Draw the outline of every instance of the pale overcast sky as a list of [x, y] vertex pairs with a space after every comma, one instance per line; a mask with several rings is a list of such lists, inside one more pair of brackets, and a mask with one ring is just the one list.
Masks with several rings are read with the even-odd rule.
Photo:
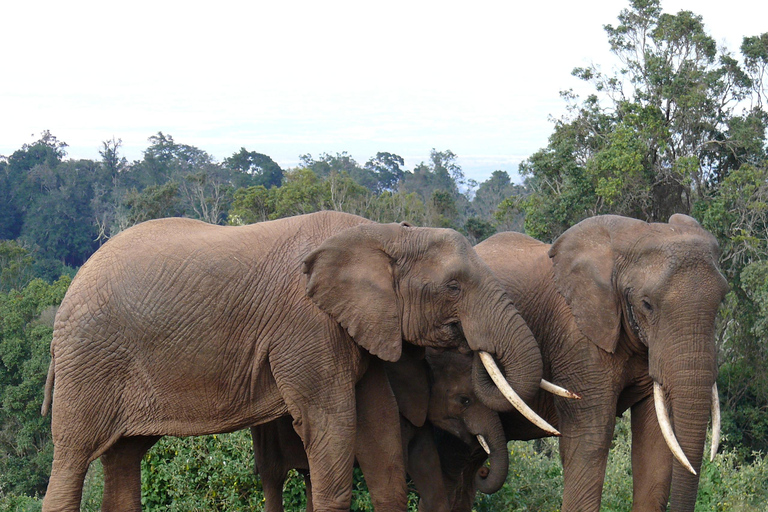
[[[618, 12], [630, 4], [625, 0], [515, 2], [511, 1], [289, 1], [147, 1], [115, 2], [70, 0], [24, 2], [11, 0], [0, 6], [0, 155], [9, 155], [47, 130], [68, 144], [68, 157], [98, 159], [102, 140], [122, 138], [124, 154], [130, 161], [140, 159], [150, 136], [160, 131], [173, 136], [176, 142], [193, 145], [222, 160], [242, 148], [269, 155], [285, 168], [297, 165], [299, 155], [347, 152], [361, 164], [380, 150], [404, 156], [407, 170], [428, 159], [431, 148], [454, 151], [467, 177], [482, 182], [497, 168], [515, 177], [519, 162], [546, 144], [553, 127], [548, 116], [561, 117], [565, 106], [558, 92], [583, 85], [569, 74], [574, 67], [597, 63], [610, 70], [611, 62], [603, 24], [616, 24]], [[711, 36], [737, 54], [742, 37], [768, 32], [768, 1], [661, 0], [665, 13], [687, 9], [701, 15]]]

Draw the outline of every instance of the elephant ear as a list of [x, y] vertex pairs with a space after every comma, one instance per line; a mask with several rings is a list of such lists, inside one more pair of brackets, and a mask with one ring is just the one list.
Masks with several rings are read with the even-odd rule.
[[606, 215], [587, 219], [570, 228], [559, 237], [549, 250], [549, 255], [553, 262], [554, 277], [556, 288], [569, 305], [577, 325], [583, 334], [599, 347], [611, 354], [615, 351], [621, 329], [621, 304], [617, 288], [613, 282], [615, 262], [619, 253], [620, 238], [628, 230], [645, 222], [618, 216]]
[[304, 259], [303, 272], [309, 276], [305, 291], [316, 305], [331, 316], [366, 350], [386, 361], [396, 361], [400, 358], [402, 343], [402, 332], [400, 315], [395, 293], [393, 273], [390, 256], [383, 249], [382, 238], [394, 236], [394, 229], [403, 229], [396, 225], [384, 225], [370, 224], [352, 227], [326, 240]]
[[417, 427], [423, 426], [426, 420], [429, 403], [429, 376], [423, 348], [406, 345], [407, 349], [404, 349], [401, 358], [396, 362], [385, 364], [385, 370], [399, 408], [400, 414]]
[[703, 231], [703, 229], [699, 223], [693, 218], [687, 215], [683, 214], [673, 214], [669, 220], [669, 224], [673, 226], [683, 226], [691, 228], [695, 228]]

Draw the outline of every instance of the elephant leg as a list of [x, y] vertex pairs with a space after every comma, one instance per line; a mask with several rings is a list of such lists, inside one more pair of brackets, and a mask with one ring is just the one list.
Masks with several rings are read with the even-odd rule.
[[371, 496], [372, 503], [376, 511], [401, 511], [407, 508], [407, 489], [400, 426], [400, 418], [398, 406], [381, 363], [378, 359], [372, 359], [368, 369], [356, 388], [357, 406], [357, 425], [356, 456], [367, 483]]
[[346, 415], [339, 412], [332, 414], [315, 406], [307, 406], [294, 420], [294, 427], [302, 439], [306, 449], [312, 482], [312, 502], [318, 511], [348, 511], [351, 503], [351, 492], [353, 472], [355, 428], [355, 415], [353, 410], [346, 411]]
[[260, 477], [265, 498], [265, 512], [283, 512], [283, 494], [284, 486], [289, 470], [294, 468], [304, 473], [309, 466], [302, 441], [293, 428], [291, 417], [285, 416], [271, 422], [252, 427], [251, 431], [254, 448], [255, 471]]
[[275, 378], [288, 410], [293, 419], [293, 428], [301, 439], [305, 450], [312, 481], [312, 501], [317, 511], [349, 511], [351, 500], [355, 441], [356, 435], [355, 376], [353, 372], [338, 372], [334, 375], [324, 374], [335, 365], [328, 363], [302, 367], [303, 373], [299, 380], [293, 375], [294, 369], [283, 372], [277, 361], [273, 361]]
[[122, 437], [106, 451], [101, 457], [104, 473], [104, 488], [102, 504], [102, 511], [141, 511], [141, 460], [144, 455], [160, 438], [159, 436]]
[[69, 449], [54, 445], [54, 457], [51, 474], [42, 507], [43, 512], [78, 512], [80, 508], [84, 480], [90, 461], [90, 454], [79, 449]]
[[633, 494], [633, 512], [653, 512], [666, 510], [672, 477], [672, 455], [665, 442], [661, 433], [656, 416], [654, 403], [652, 397], [648, 397], [633, 406], [631, 410]]
[[450, 512], [446, 488], [443, 481], [439, 455], [433, 437], [431, 426], [428, 424], [416, 430], [415, 434], [408, 447], [408, 473], [413, 481], [420, 497], [418, 509], [419, 512]]
[[312, 485], [310, 475], [307, 470], [298, 471], [302, 474], [305, 483], [306, 503], [306, 512], [313, 512], [314, 510], [312, 498]]
[[[561, 421], [560, 455], [563, 467], [563, 479], [564, 483], [562, 512], [574, 511], [585, 512], [589, 511], [598, 512], [600, 508], [602, 490], [605, 476], [608, 454], [613, 436], [615, 424], [615, 402], [610, 402], [610, 409], [603, 406], [596, 409], [586, 409], [575, 417], [563, 416], [569, 421]], [[585, 390], [584, 397], [589, 396]]]

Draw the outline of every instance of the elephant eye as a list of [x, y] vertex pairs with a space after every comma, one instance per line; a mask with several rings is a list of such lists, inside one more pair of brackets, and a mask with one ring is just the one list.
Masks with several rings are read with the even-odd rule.
[[645, 299], [644, 299], [640, 302], [642, 302], [642, 305], [645, 311], [650, 313], [653, 312], [653, 308], [649, 301], [648, 301]]
[[465, 396], [460, 396], [458, 399], [460, 404], [465, 407], [471, 404], [471, 400], [469, 397]]
[[446, 288], [450, 291], [456, 293], [461, 291], [461, 288], [459, 282], [455, 280], [451, 280], [446, 284]]

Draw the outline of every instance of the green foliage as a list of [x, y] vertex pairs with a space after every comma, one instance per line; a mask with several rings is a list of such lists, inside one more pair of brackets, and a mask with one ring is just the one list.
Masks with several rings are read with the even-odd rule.
[[408, 193], [401, 191], [396, 192], [384, 191], [380, 195], [372, 197], [370, 201], [368, 201], [365, 213], [366, 217], [372, 220], [383, 223], [408, 221], [414, 225], [424, 226], [429, 225], [427, 221], [427, 207], [418, 194], [414, 192]]
[[376, 190], [379, 192], [395, 190], [398, 184], [404, 177], [404, 171], [402, 168], [404, 162], [403, 158], [398, 155], [386, 152], [377, 152], [376, 156], [369, 159], [363, 167], [375, 174], [378, 184]]
[[20, 289], [28, 282], [34, 260], [29, 252], [14, 241], [6, 240], [0, 240], [0, 292], [7, 292], [12, 289]]
[[721, 267], [732, 287], [720, 311], [720, 374], [718, 382], [723, 401], [723, 429], [730, 446], [741, 451], [743, 457], [750, 457], [753, 451], [768, 452], [768, 368], [758, 363], [768, 358], [768, 346], [765, 341], [768, 330], [768, 241], [765, 235], [768, 230], [768, 168], [744, 165], [726, 177], [711, 200], [696, 204], [695, 214], [706, 228], [716, 236], [723, 252]]
[[471, 217], [465, 222], [464, 230], [471, 243], [475, 244], [481, 242], [495, 233], [496, 233], [496, 228], [492, 223], [483, 219], [476, 217]]
[[127, 209], [127, 220], [128, 226], [148, 220], [165, 217], [178, 216], [181, 212], [179, 201], [177, 196], [179, 188], [178, 182], [169, 181], [162, 185], [152, 185], [147, 187], [140, 192], [135, 188], [126, 194], [123, 200], [123, 204]]
[[557, 442], [552, 439], [544, 439], [533, 442], [513, 441], [508, 444], [510, 455], [510, 468], [507, 481], [502, 489], [493, 495], [478, 494], [473, 510], [480, 512], [490, 512], [500, 510], [519, 512], [534, 510], [545, 512], [558, 512], [562, 499], [562, 469], [557, 452]]
[[[613, 74], [604, 74], [596, 65], [575, 69], [573, 74], [594, 86], [595, 93], [581, 101], [569, 91], [563, 94], [569, 105], [569, 114], [558, 121], [546, 147], [528, 158], [520, 167], [531, 196], [515, 205], [526, 214], [526, 231], [533, 236], [551, 241], [569, 226], [589, 216], [610, 213], [625, 215], [652, 221], [666, 221], [672, 213], [690, 213], [695, 202], [708, 199], [720, 181], [746, 163], [759, 164], [765, 157], [766, 113], [761, 109], [764, 87], [751, 87], [766, 78], [761, 38], [746, 38], [742, 50], [745, 61], [744, 67], [727, 53], [719, 54], [714, 40], [706, 33], [701, 17], [686, 10], [673, 15], [662, 13], [659, 0], [631, 0], [628, 8], [621, 11], [618, 25], [605, 27], [611, 49], [622, 63], [622, 70]], [[741, 101], [751, 99], [752, 109], [743, 113], [736, 110]]]
[[[334, 210], [361, 215], [379, 222], [391, 222], [410, 221], [418, 225], [425, 225], [429, 219], [426, 206], [416, 193], [412, 193], [384, 191], [379, 194], [375, 194], [359, 184], [345, 173], [333, 172], [325, 178], [321, 178], [310, 169], [302, 168], [286, 172], [283, 186], [266, 189], [263, 185], [236, 190], [229, 215], [229, 224], [238, 225], [275, 219], [322, 210]], [[451, 213], [452, 197], [448, 196], [446, 200], [447, 215]]]
[[260, 496], [257, 492], [257, 480], [253, 472], [253, 449], [249, 431], [241, 431], [231, 434], [179, 438], [165, 437], [147, 454], [142, 462], [142, 503], [144, 510], [254, 510], [259, 504]]
[[50, 437], [50, 418], [40, 416], [40, 409], [43, 398], [43, 389], [50, 359], [49, 353], [55, 309], [62, 299], [71, 279], [67, 277], [63, 277], [51, 285], [39, 279], [31, 281], [23, 290], [0, 293], [0, 410], [0, 493], [31, 496], [44, 493], [52, 459], [52, 445]]
[[[555, 438], [548, 438], [531, 442], [515, 441], [508, 444], [510, 455], [510, 472], [505, 486], [498, 492], [492, 495], [478, 495], [473, 510], [480, 512], [503, 510], [524, 512], [531, 510], [556, 512], [560, 510], [562, 499], [562, 470]], [[768, 498], [768, 461], [763, 454], [755, 453], [747, 463], [737, 451], [721, 450], [712, 463], [706, 458], [702, 467], [696, 510], [704, 512], [749, 511], [764, 511]], [[602, 497], [601, 511], [612, 512], [631, 512], [632, 505], [631, 435], [629, 417], [618, 420], [608, 461]]]
[[281, 185], [283, 178], [283, 171], [277, 163], [272, 160], [269, 156], [241, 148], [239, 152], [224, 160], [224, 166], [233, 172], [233, 184], [236, 189], [254, 186], [262, 186], [269, 188], [273, 186], [278, 187]]

